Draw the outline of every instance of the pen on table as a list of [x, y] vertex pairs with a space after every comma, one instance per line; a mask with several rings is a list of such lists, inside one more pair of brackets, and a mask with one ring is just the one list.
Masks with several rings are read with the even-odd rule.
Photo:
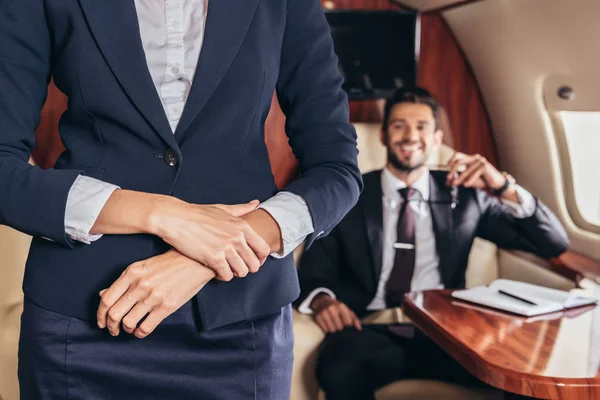
[[508, 293], [502, 290], [498, 290], [498, 293], [526, 303], [530, 305], [537, 306], [537, 304], [531, 301], [515, 295], [510, 293]]

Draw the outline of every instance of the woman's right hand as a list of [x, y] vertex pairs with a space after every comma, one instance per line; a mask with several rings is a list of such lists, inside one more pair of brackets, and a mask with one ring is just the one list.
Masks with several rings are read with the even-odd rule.
[[228, 281], [235, 277], [244, 277], [250, 272], [257, 272], [270, 253], [270, 247], [260, 235], [245, 221], [240, 217], [255, 210], [260, 203], [256, 201], [237, 205], [195, 205], [170, 197], [163, 197], [156, 202], [156, 206], [151, 214], [150, 227], [151, 232], [160, 237], [166, 242], [188, 257], [196, 260], [214, 270], [219, 280]]

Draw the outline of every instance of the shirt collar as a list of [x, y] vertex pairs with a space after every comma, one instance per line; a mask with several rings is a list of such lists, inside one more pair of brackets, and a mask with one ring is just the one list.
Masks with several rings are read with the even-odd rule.
[[[406, 183], [398, 178], [386, 167], [382, 172], [382, 189], [384, 197], [395, 197], [399, 195], [398, 191], [407, 186]], [[426, 170], [424, 174], [411, 186], [415, 189], [418, 190], [423, 200], [428, 201], [430, 192], [429, 183], [429, 170]]]

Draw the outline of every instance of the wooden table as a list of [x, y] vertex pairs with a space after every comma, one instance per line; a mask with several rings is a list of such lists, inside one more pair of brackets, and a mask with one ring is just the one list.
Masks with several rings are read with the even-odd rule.
[[476, 377], [492, 386], [520, 395], [546, 399], [600, 399], [600, 307], [592, 306], [571, 310], [566, 314], [562, 312], [537, 317], [525, 318], [488, 309], [453, 299], [449, 289], [409, 293], [404, 302], [404, 312], [420, 329]]

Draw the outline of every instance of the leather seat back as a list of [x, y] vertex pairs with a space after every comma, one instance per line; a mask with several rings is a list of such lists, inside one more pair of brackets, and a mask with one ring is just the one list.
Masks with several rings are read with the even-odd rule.
[[0, 399], [9, 400], [18, 400], [17, 367], [17, 354], [20, 320], [23, 304], [23, 295], [21, 287], [23, 276], [24, 268], [31, 240], [30, 237], [5, 226], [0, 225]]

